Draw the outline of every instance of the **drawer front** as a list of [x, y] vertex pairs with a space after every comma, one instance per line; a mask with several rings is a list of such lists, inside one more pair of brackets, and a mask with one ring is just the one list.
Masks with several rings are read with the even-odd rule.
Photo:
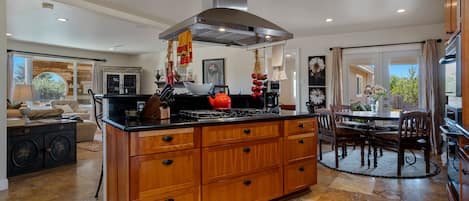
[[307, 134], [288, 136], [284, 142], [285, 146], [285, 163], [287, 163], [305, 159], [308, 158], [315, 157], [317, 153], [317, 135], [314, 133], [309, 133]]
[[220, 179], [232, 177], [250, 173], [264, 169], [281, 166], [281, 139], [276, 138], [276, 139], [263, 140], [258, 142], [235, 144], [223, 146], [212, 147], [203, 149], [202, 158], [202, 170], [203, 168], [202, 178], [204, 184]]
[[284, 174], [285, 179], [284, 180], [284, 190], [285, 194], [291, 193], [299, 190], [307, 188], [317, 183], [317, 163], [316, 158], [312, 158], [314, 159], [310, 159], [292, 164], [285, 167]]
[[191, 150], [141, 156], [131, 157], [130, 162], [130, 194], [131, 200], [140, 200], [158, 196], [168, 192], [194, 187], [198, 186], [200, 182], [200, 151], [196, 149]]
[[131, 133], [130, 142], [130, 151], [131, 156], [158, 153], [170, 151], [189, 149], [195, 148], [197, 143], [196, 135], [194, 134], [195, 128], [185, 128], [181, 129], [159, 130]]
[[466, 154], [468, 153], [464, 153], [462, 149], [460, 149], [458, 153], [458, 156], [460, 160], [460, 169], [459, 173], [460, 177], [460, 200], [469, 200], [469, 159], [467, 155]]
[[292, 135], [308, 133], [312, 132], [316, 132], [317, 128], [317, 119], [315, 118], [302, 118], [304, 119], [286, 120], [284, 123], [284, 131], [286, 135]]
[[203, 194], [202, 199], [205, 201], [220, 201], [224, 200], [237, 201], [265, 201], [282, 196], [283, 195], [282, 184], [282, 173], [280, 168], [275, 168], [257, 174], [253, 174], [229, 180], [222, 181], [206, 185], [203, 186]]
[[275, 137], [280, 136], [280, 122], [260, 122], [256, 123], [251, 123], [231, 125], [217, 126], [211, 126], [202, 128], [202, 144], [204, 147], [224, 144], [241, 142], [254, 140], [259, 139], [263, 139]]
[[200, 192], [198, 187], [194, 188], [188, 189], [166, 193], [164, 195], [155, 197], [141, 199], [138, 201], [200, 201]]

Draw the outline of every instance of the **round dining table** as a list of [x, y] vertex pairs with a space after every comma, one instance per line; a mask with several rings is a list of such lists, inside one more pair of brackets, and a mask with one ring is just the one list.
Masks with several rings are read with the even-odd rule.
[[[352, 119], [356, 119], [363, 120], [367, 121], [369, 126], [367, 128], [369, 148], [368, 151], [368, 167], [370, 167], [370, 160], [371, 150], [373, 139], [373, 132], [372, 131], [376, 129], [374, 123], [376, 121], [398, 121], [400, 118], [400, 112], [383, 112], [361, 111], [346, 111], [344, 112], [335, 112], [335, 115], [338, 116]], [[375, 154], [374, 165], [375, 169], [377, 167], [376, 154], [377, 153], [373, 153]], [[381, 156], [382, 154], [382, 148], [381, 150]]]

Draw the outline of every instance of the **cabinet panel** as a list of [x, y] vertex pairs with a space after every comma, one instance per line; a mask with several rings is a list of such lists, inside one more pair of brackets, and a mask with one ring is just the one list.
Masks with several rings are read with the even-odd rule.
[[315, 132], [317, 128], [317, 119], [315, 118], [306, 118], [304, 119], [286, 120], [284, 124], [284, 134], [287, 135], [292, 135], [308, 133]]
[[200, 140], [198, 131], [197, 134], [194, 134], [195, 128], [185, 128], [183, 129], [176, 129], [162, 130], [139, 132], [135, 133], [131, 133], [130, 141], [131, 153], [132, 156], [139, 155], [156, 153], [179, 150], [190, 149], [198, 147], [200, 143], [196, 143]]
[[200, 182], [200, 152], [197, 148], [192, 150], [173, 152], [141, 156], [131, 157], [130, 162], [130, 166], [131, 200], [137, 200], [151, 198], [169, 192], [198, 186]]
[[200, 201], [200, 192], [199, 187], [194, 187], [196, 188], [187, 189], [166, 193], [164, 195], [140, 199], [139, 201]]
[[8, 137], [8, 160], [8, 170], [7, 168], [8, 177], [14, 176], [19, 174], [31, 172], [42, 169], [44, 165], [44, 160], [43, 147], [43, 136], [28, 136]]
[[265, 140], [257, 142], [237, 144], [213, 147], [203, 149], [202, 158], [202, 167], [203, 171], [202, 176], [204, 184], [220, 179], [230, 177], [237, 176], [281, 165], [282, 152], [281, 149], [281, 139], [274, 139], [270, 140]]
[[282, 184], [282, 173], [281, 168], [277, 168], [259, 173], [236, 178], [235, 179], [222, 181], [203, 186], [203, 190], [202, 199], [205, 201], [220, 201], [224, 200], [237, 201], [265, 201], [277, 198], [283, 195]]
[[280, 136], [280, 122], [274, 121], [270, 122], [266, 122], [250, 123], [230, 125], [216, 126], [202, 127], [202, 144], [204, 147], [209, 146], [240, 142], [250, 141], [258, 139], [264, 139], [269, 138], [276, 137]]
[[285, 149], [284, 147], [285, 153], [285, 164], [291, 162], [308, 158], [315, 157], [317, 153], [317, 135], [314, 133], [310, 133], [308, 134], [288, 136], [284, 143], [285, 145]]
[[316, 158], [313, 158], [286, 166], [285, 170], [284, 179], [284, 190], [285, 194], [291, 193], [303, 189], [308, 188], [308, 187], [317, 183], [317, 165]]
[[105, 92], [103, 93], [110, 94], [120, 94], [120, 82], [121, 84], [120, 78], [120, 74], [113, 74], [109, 73], [108, 75], [106, 72], [105, 77]]
[[460, 176], [460, 200], [469, 200], [469, 159], [466, 154], [462, 153], [461, 149], [459, 152], [460, 162], [460, 172], [459, 170]]
[[45, 150], [45, 167], [54, 167], [65, 164], [76, 163], [76, 150], [75, 135], [74, 131], [66, 133], [53, 133], [45, 136], [44, 146]]

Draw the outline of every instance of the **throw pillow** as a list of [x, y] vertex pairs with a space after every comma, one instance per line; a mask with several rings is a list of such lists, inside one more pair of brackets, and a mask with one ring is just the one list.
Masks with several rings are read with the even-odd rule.
[[7, 109], [18, 109], [20, 108], [22, 103], [21, 102], [16, 104], [12, 103], [8, 98], [7, 101]]
[[55, 107], [63, 110], [65, 114], [66, 113], [72, 113], [74, 112], [72, 108], [71, 109], [70, 105], [66, 104], [64, 105], [55, 105]]

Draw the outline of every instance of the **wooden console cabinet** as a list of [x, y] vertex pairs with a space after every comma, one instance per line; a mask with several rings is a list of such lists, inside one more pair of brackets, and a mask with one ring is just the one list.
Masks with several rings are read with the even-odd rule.
[[7, 126], [7, 151], [8, 155], [7, 160], [8, 161], [7, 170], [8, 177], [54, 167], [66, 164], [76, 163], [76, 126], [74, 121], [43, 120], [45, 122], [37, 121], [33, 121], [25, 125], [19, 126]]
[[107, 160], [107, 200], [112, 201], [128, 200], [135, 201], [180, 201], [218, 201], [222, 200], [233, 201], [270, 200], [308, 188], [317, 183], [316, 155], [317, 143], [317, 120], [311, 117], [288, 120], [279, 120], [251, 123], [243, 123], [187, 128], [182, 128], [137, 132], [125, 132], [109, 125], [106, 126]]

